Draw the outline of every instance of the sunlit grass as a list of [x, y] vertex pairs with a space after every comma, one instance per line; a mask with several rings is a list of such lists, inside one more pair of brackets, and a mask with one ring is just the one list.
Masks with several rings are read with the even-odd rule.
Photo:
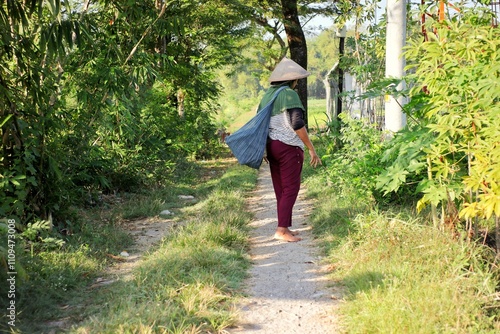
[[481, 252], [486, 251], [482, 246], [466, 245], [453, 239], [450, 234], [440, 232], [428, 226], [420, 225], [418, 221], [409, 219], [393, 219], [381, 214], [373, 213], [367, 216], [358, 216], [353, 223], [359, 228], [337, 251], [331, 253], [332, 262], [338, 264], [341, 269], [338, 272], [350, 293], [344, 310], [350, 319], [349, 333], [363, 333], [374, 328], [384, 328], [380, 332], [393, 332], [426, 333], [467, 332], [492, 329], [488, 316], [482, 306], [484, 299], [478, 296], [486, 297], [494, 292], [494, 284], [489, 273], [481, 267]]
[[207, 197], [190, 207], [183, 208], [180, 219], [184, 222], [166, 237], [158, 248], [151, 251], [136, 269], [132, 280], [119, 282], [100, 290], [98, 299], [93, 302], [93, 307], [89, 309], [90, 315], [83, 323], [73, 328], [72, 332], [79, 333], [186, 333], [219, 332], [235, 323], [236, 315], [234, 305], [242, 281], [245, 277], [250, 262], [246, 254], [248, 247], [248, 229], [246, 225], [252, 216], [245, 208], [245, 195], [255, 186], [256, 172], [241, 166], [232, 168], [219, 180]]
[[[19, 280], [17, 304], [19, 311], [16, 327], [20, 333], [57, 332], [90, 333], [199, 333], [203, 331], [217, 332], [231, 325], [235, 318], [234, 303], [249, 263], [247, 256], [247, 224], [251, 217], [245, 206], [246, 197], [255, 186], [257, 173], [246, 167], [236, 166], [233, 160], [199, 162], [194, 166], [188, 166], [186, 174], [181, 174], [166, 187], [126, 194], [118, 194], [113, 198], [104, 200], [100, 206], [80, 212], [78, 223], [66, 238], [66, 244], [62, 249], [36, 251], [31, 259], [18, 254], [29, 275], [26, 281]], [[165, 239], [146, 254], [130, 275], [120, 277], [115, 273], [109, 275], [108, 268], [114, 269], [116, 263], [109, 258], [132, 246], [132, 239], [124, 230], [131, 219], [154, 217], [163, 209], [175, 211], [174, 218], [176, 222]], [[181, 195], [195, 195], [195, 200], [187, 201], [177, 198]], [[98, 278], [110, 284], [94, 284]]]
[[310, 129], [315, 129], [322, 128], [326, 125], [328, 118], [326, 112], [326, 99], [309, 99], [308, 102], [308, 124]]
[[318, 198], [312, 220], [315, 234], [322, 242], [323, 248], [333, 271], [331, 277], [345, 288], [345, 298], [340, 309], [343, 329], [346, 333], [496, 333], [500, 328], [500, 320], [495, 291], [498, 281], [498, 270], [491, 266], [494, 255], [492, 250], [484, 246], [460, 241], [448, 232], [438, 231], [422, 219], [404, 211], [393, 213], [379, 211], [372, 206], [370, 199], [351, 198], [345, 188], [342, 194], [336, 192], [334, 179], [330, 182], [325, 181], [325, 174], [308, 172], [307, 184], [310, 196]]

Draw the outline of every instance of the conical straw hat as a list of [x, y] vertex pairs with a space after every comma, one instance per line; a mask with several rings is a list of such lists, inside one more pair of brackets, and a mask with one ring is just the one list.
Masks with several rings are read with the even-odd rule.
[[310, 75], [310, 73], [298, 64], [292, 60], [284, 57], [277, 66], [276, 66], [269, 79], [269, 82], [288, 81], [304, 78]]

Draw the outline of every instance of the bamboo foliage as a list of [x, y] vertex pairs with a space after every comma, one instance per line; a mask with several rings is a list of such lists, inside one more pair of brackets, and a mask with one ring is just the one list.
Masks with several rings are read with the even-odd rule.
[[[0, 54], [0, 117], [2, 140], [2, 171], [0, 181], [0, 187], [6, 195], [2, 200], [0, 215], [5, 216], [7, 212], [19, 216], [30, 205], [40, 212], [40, 207], [28, 200], [29, 197], [36, 199], [42, 195], [33, 188], [38, 187], [39, 192], [45, 186], [43, 177], [37, 175], [40, 168], [48, 168], [47, 173], [57, 173], [57, 168], [51, 164], [52, 160], [47, 155], [44, 144], [49, 126], [48, 121], [54, 110], [55, 105], [53, 92], [57, 91], [57, 73], [53, 59], [71, 34], [68, 30], [73, 24], [69, 21], [65, 21], [58, 15], [61, 5], [59, 1], [6, 1], [0, 8], [0, 23], [2, 50]], [[36, 121], [36, 127], [34, 127], [30, 120]]]
[[[129, 189], [152, 178], [158, 168], [171, 165], [168, 161], [184, 157], [208, 156], [217, 143], [216, 130], [210, 115], [216, 111], [219, 90], [212, 73], [223, 65], [237, 61], [235, 40], [245, 35], [241, 15], [221, 6], [221, 1], [164, 1], [128, 2], [111, 0], [89, 1], [37, 1], [18, 0], [0, 2], [0, 120], [2, 141], [0, 163], [0, 217], [15, 217], [24, 224], [36, 217], [46, 219], [52, 212], [56, 220], [60, 220], [62, 211], [74, 203], [83, 204], [97, 192]], [[182, 102], [183, 118], [178, 117], [179, 102]], [[182, 101], [176, 99], [182, 91]]]

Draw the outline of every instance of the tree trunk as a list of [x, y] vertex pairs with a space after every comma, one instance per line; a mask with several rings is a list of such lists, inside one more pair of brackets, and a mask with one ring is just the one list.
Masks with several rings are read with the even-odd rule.
[[[307, 48], [306, 39], [299, 20], [297, 0], [281, 0], [285, 31], [287, 36], [288, 44], [290, 49], [291, 59], [307, 70]], [[304, 116], [306, 127], [308, 126], [307, 107], [307, 78], [299, 80], [296, 88], [302, 103], [305, 109]]]
[[182, 89], [178, 89], [177, 96], [177, 105], [178, 115], [180, 119], [184, 119], [185, 115], [184, 105], [185, 98], [185, 94], [183, 90]]
[[[341, 66], [339, 66], [338, 71], [339, 76], [338, 79], [338, 90], [339, 94], [337, 97], [337, 117], [342, 111], [342, 97], [339, 95], [343, 93], [344, 83], [344, 74], [343, 70]], [[339, 62], [341, 61], [344, 54], [345, 38], [346, 37], [340, 37], [339, 40]]]
[[[166, 54], [167, 38], [166, 36], [159, 36], [157, 39], [156, 50], [154, 50], [158, 53], [163, 54], [161, 55]], [[155, 2], [155, 6], [159, 13], [163, 10], [163, 6], [165, 6], [164, 1], [165, 0], [156, 0]]]

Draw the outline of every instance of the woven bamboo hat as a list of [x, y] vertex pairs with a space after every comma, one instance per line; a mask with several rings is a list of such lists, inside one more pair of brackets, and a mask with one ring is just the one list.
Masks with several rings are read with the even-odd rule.
[[269, 78], [269, 82], [290, 81], [292, 80], [304, 78], [310, 75], [310, 73], [298, 64], [292, 60], [285, 57], [277, 65]]

